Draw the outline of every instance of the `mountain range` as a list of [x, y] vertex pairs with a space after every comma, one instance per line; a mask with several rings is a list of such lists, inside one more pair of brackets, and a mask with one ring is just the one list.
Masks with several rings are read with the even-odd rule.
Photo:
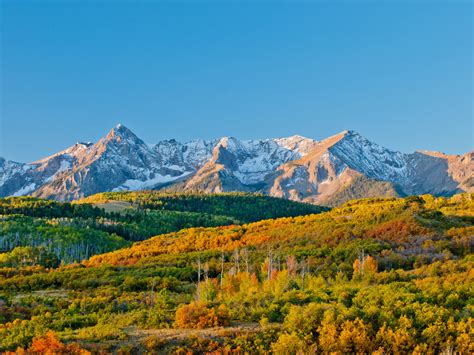
[[118, 125], [96, 143], [78, 143], [53, 155], [32, 163], [20, 163], [0, 158], [0, 197], [26, 195], [61, 200], [74, 200], [100, 192], [111, 191], [153, 189], [164, 189], [170, 191], [194, 191], [211, 192], [240, 191], [259, 192], [273, 196], [326, 205], [335, 205], [353, 198], [385, 196], [402, 196], [418, 194], [449, 195], [463, 191], [474, 192], [474, 151], [461, 155], [449, 155], [437, 152], [419, 151], [407, 154], [390, 150], [370, 141], [353, 131], [345, 131], [320, 141], [298, 136], [274, 139], [244, 140], [228, 137], [212, 140], [194, 140], [183, 144], [175, 140], [164, 140], [150, 146], [123, 125]]

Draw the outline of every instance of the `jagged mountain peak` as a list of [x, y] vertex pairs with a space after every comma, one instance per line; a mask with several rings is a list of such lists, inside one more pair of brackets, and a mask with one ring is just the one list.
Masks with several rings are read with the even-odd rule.
[[220, 138], [216, 146], [217, 147], [222, 147], [233, 150], [240, 148], [241, 145], [239, 141], [234, 137], [225, 136]]
[[36, 161], [31, 163], [31, 165], [41, 165], [46, 164], [53, 160], [62, 159], [60, 158], [69, 159], [77, 158], [84, 155], [88, 152], [90, 148], [94, 146], [94, 143], [88, 142], [76, 142], [75, 144], [59, 152], [45, 158]]
[[[405, 154], [385, 148], [365, 138], [353, 130], [346, 130], [320, 141], [298, 135], [272, 139], [260, 139], [242, 140], [229, 136], [211, 140], [197, 139], [184, 144], [174, 139], [163, 140], [153, 145], [147, 145], [128, 128], [119, 123], [95, 144], [79, 142], [67, 149], [31, 164], [16, 163], [0, 158], [0, 196], [31, 194], [42, 197], [70, 200], [103, 191], [146, 189], [157, 189], [170, 185], [172, 189], [197, 190], [209, 192], [232, 191], [257, 191], [276, 196], [317, 203], [326, 202], [333, 196], [348, 196], [346, 189], [359, 194], [363, 191], [400, 191], [406, 194], [430, 193], [443, 194], [474, 190], [473, 181], [474, 169], [472, 152], [459, 156], [433, 152]], [[377, 188], [361, 189], [360, 183], [371, 184]], [[376, 185], [385, 182], [389, 185]]]
[[377, 160], [378, 155], [383, 156], [384, 160], [402, 156], [402, 153], [391, 150], [369, 140], [357, 132], [352, 130], [344, 130], [344, 131], [329, 137], [319, 142], [315, 148], [311, 153], [311, 155], [318, 155], [322, 152], [329, 151], [333, 153], [338, 152], [342, 153], [352, 160], [361, 160], [357, 157], [366, 158], [363, 160]]
[[295, 142], [308, 141], [314, 141], [313, 139], [309, 138], [296, 134], [297, 135], [293, 135], [286, 137], [284, 137], [276, 138], [275, 141], [286, 142], [291, 143]]
[[292, 136], [273, 139], [277, 144], [287, 149], [292, 151], [296, 151], [300, 156], [304, 156], [308, 154], [316, 145], [318, 141], [299, 135], [292, 135]]
[[122, 139], [128, 139], [134, 141], [138, 141], [136, 140], [142, 141], [135, 134], [135, 133], [130, 130], [130, 129], [119, 123], [109, 131], [105, 138], [105, 140]]
[[93, 152], [94, 160], [105, 154], [106, 157], [111, 155], [119, 159], [121, 155], [124, 160], [131, 154], [133, 155], [140, 154], [145, 161], [147, 155], [153, 155], [154, 151], [151, 146], [147, 144], [142, 140], [133, 132], [125, 126], [119, 124], [111, 129], [106, 136], [102, 138], [89, 149]]
[[360, 140], [367, 140], [361, 135], [357, 132], [353, 130], [345, 130], [333, 135], [326, 138], [320, 142], [324, 145], [332, 145], [342, 140], [351, 140], [355, 139]]
[[116, 124], [111, 130], [111, 131], [124, 132], [131, 132], [131, 130], [125, 126], [120, 123]]
[[361, 136], [358, 132], [354, 130], [346, 129], [347, 130], [343, 130], [340, 134], [344, 135], [345, 136]]

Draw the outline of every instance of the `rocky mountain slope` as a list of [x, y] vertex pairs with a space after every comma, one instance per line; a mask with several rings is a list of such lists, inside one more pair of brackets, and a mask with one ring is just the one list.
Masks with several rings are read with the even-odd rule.
[[436, 152], [419, 151], [411, 154], [405, 154], [389, 150], [370, 141], [353, 131], [345, 131], [319, 142], [315, 140], [299, 136], [284, 138], [241, 141], [231, 137], [214, 140], [196, 140], [186, 143], [168, 140], [151, 145], [145, 143], [126, 127], [118, 125], [96, 143], [78, 143], [65, 150], [36, 162], [25, 164], [0, 159], [0, 196], [30, 195], [61, 200], [70, 200], [90, 195], [98, 192], [147, 189], [168, 189], [212, 192], [235, 191], [253, 191], [294, 200], [325, 204], [336, 204], [351, 198], [419, 194], [449, 195], [462, 191], [474, 191], [474, 151], [461, 155], [448, 155]]

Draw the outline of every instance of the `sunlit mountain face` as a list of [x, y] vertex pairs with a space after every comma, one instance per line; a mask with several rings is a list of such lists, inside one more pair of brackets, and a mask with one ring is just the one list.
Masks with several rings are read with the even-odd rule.
[[71, 200], [106, 191], [158, 189], [211, 192], [242, 191], [259, 192], [273, 196], [314, 203], [334, 205], [354, 198], [384, 196], [399, 196], [430, 193], [436, 195], [451, 195], [458, 192], [474, 190], [474, 174], [473, 151], [462, 155], [448, 155], [436, 152], [420, 151], [410, 154], [406, 154], [390, 150], [370, 141], [353, 131], [345, 131], [320, 141], [300, 136], [273, 139], [241, 140], [231, 137], [225, 137], [214, 140], [195, 140], [184, 143], [173, 140], [166, 140], [153, 144], [147, 144], [123, 125], [118, 125], [96, 143], [78, 143], [62, 151], [33, 163], [17, 163], [0, 158], [0, 197], [29, 195], [60, 200]]

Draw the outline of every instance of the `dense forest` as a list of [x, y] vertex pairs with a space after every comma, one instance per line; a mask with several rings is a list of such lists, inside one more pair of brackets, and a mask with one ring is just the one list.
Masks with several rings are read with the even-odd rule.
[[181, 193], [162, 193], [158, 191], [138, 191], [134, 192], [107, 192], [94, 195], [86, 198], [77, 203], [94, 203], [99, 205], [104, 202], [119, 201], [127, 202], [132, 206], [143, 209], [160, 210], [168, 210], [184, 212], [191, 212], [204, 213], [212, 215], [222, 215], [234, 218], [241, 222], [246, 223], [259, 221], [265, 219], [305, 215], [317, 213], [328, 210], [328, 208], [305, 203], [296, 203], [290, 200], [272, 197], [260, 194], [238, 192], [214, 194], [208, 194], [187, 192]]
[[172, 232], [191, 227], [207, 227], [239, 224], [267, 218], [304, 215], [323, 211], [321, 207], [257, 195], [243, 194], [204, 195], [192, 194], [165, 194], [149, 191], [151, 192], [138, 192], [108, 193], [96, 195], [75, 203], [65, 203], [28, 197], [8, 198], [0, 199], [0, 253], [0, 265], [13, 267], [37, 264], [50, 267], [80, 261], [94, 255], [128, 246], [133, 242], [143, 240], [155, 235]]
[[[289, 216], [250, 223], [191, 228], [169, 232], [118, 250], [94, 256], [82, 262], [53, 268], [37, 261], [12, 267], [5, 264], [0, 269], [0, 350], [40, 352], [47, 348], [59, 353], [185, 353], [265, 353], [284, 354], [327, 353], [415, 353], [420, 354], [474, 353], [473, 300], [474, 194], [461, 194], [450, 198], [426, 196], [355, 200], [323, 213], [298, 216]], [[178, 205], [174, 211], [196, 213], [193, 195], [176, 197], [132, 193], [101, 195], [83, 202], [100, 218], [121, 218], [127, 215], [127, 209], [146, 215]], [[119, 212], [110, 212], [93, 206], [112, 201], [127, 202]], [[220, 211], [221, 202], [230, 196], [214, 196], [218, 199], [205, 205], [206, 213]], [[34, 214], [39, 212], [17, 210], [13, 218], [44, 218]], [[226, 215], [244, 222], [246, 212], [237, 211], [240, 215]], [[82, 204], [67, 206], [73, 210]]]

